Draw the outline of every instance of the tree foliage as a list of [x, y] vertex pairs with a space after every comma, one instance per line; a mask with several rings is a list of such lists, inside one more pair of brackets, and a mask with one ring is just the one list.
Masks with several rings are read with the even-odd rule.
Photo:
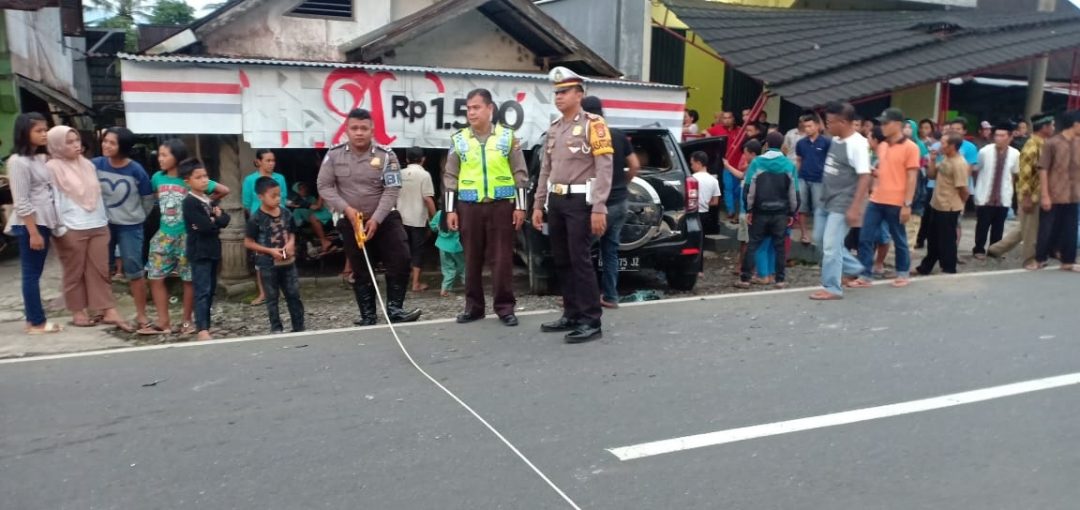
[[183, 0], [159, 0], [153, 7], [149, 17], [149, 23], [163, 25], [186, 25], [194, 21], [195, 9]]

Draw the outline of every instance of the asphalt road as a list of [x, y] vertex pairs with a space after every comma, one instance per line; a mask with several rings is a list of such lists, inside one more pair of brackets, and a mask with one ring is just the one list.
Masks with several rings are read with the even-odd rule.
[[[422, 365], [496, 426], [583, 509], [1075, 509], [1080, 492], [1080, 386], [1072, 385], [976, 403], [622, 461], [606, 449], [665, 439], [877, 406], [1080, 372], [1080, 276], [1049, 272], [920, 280], [905, 290], [882, 287], [851, 293], [844, 302], [813, 303], [801, 292], [649, 304], [607, 313], [604, 340], [574, 347], [537, 331], [543, 315], [524, 317], [520, 328], [509, 330], [492, 319], [471, 325], [431, 324], [401, 328], [402, 337]], [[381, 329], [0, 364], [0, 506], [4, 509], [563, 509], [571, 507], [474, 419], [408, 365], [385, 329]]]

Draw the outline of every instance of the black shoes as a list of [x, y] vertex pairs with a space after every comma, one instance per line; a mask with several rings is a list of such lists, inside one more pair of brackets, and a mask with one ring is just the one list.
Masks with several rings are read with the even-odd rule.
[[519, 325], [519, 321], [515, 314], [510, 314], [499, 317], [499, 320], [505, 325], [509, 327], [515, 327]]
[[376, 308], [377, 300], [374, 286], [362, 284], [359, 281], [353, 284], [355, 296], [360, 312], [360, 317], [352, 322], [358, 326], [369, 326], [377, 324]]
[[593, 326], [584, 324], [580, 324], [571, 332], [566, 335], [565, 338], [566, 343], [573, 344], [582, 343], [601, 338], [602, 336], [602, 329], [598, 326]]
[[576, 322], [565, 317], [560, 317], [558, 320], [541, 324], [541, 332], [561, 332], [574, 330], [577, 326]]
[[474, 322], [482, 319], [486, 316], [483, 313], [472, 315], [464, 312], [457, 315], [456, 322], [460, 324], [464, 324]]
[[582, 324], [562, 316], [561, 318], [555, 321], [544, 323], [541, 326], [541, 332], [570, 332], [565, 335], [565, 342], [572, 344], [583, 343], [602, 337], [602, 331], [598, 322], [596, 326], [586, 324]]
[[389, 317], [391, 323], [398, 323], [413, 322], [419, 319], [422, 313], [421, 309], [415, 309], [406, 311], [403, 305], [407, 289], [408, 279], [408, 274], [403, 277], [387, 278], [387, 310]]

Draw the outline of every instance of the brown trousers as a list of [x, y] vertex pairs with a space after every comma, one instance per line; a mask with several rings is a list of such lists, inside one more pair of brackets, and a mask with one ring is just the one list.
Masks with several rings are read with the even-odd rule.
[[991, 256], [1000, 257], [1009, 252], [1022, 242], [1023, 248], [1021, 258], [1025, 264], [1034, 260], [1035, 256], [1039, 225], [1039, 215], [1038, 204], [1035, 209], [1029, 213], [1019, 209], [1019, 227], [1011, 230], [998, 242], [993, 244], [988, 248], [988, 252]]
[[89, 310], [99, 311], [114, 308], [117, 303], [112, 292], [109, 267], [109, 252], [110, 232], [107, 226], [88, 230], [68, 230], [64, 236], [54, 238], [63, 271], [63, 293], [67, 310], [74, 312]]
[[501, 317], [514, 313], [516, 302], [513, 290], [513, 252], [515, 233], [513, 222], [514, 200], [499, 200], [485, 203], [470, 203], [462, 202], [458, 204], [461, 239], [465, 257], [465, 276], [466, 298], [465, 313], [469, 315], [480, 315], [485, 313], [486, 305], [483, 284], [483, 271], [486, 262], [492, 269], [494, 312]]

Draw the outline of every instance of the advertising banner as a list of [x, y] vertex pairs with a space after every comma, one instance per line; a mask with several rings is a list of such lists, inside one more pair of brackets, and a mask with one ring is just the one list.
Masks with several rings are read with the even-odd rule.
[[[527, 147], [536, 143], [558, 113], [553, 104], [553, 91], [546, 75], [388, 66], [344, 65], [338, 68], [294, 65], [202, 64], [191, 62], [147, 62], [126, 60], [122, 68], [122, 87], [128, 127], [137, 133], [184, 134], [239, 134], [255, 148], [322, 148], [345, 142], [345, 117], [353, 108], [365, 108], [372, 112], [376, 142], [397, 147], [447, 148], [451, 134], [466, 125], [465, 104], [467, 93], [476, 88], [490, 89], [496, 104], [496, 120], [512, 128]], [[670, 129], [679, 138], [686, 94], [682, 88], [655, 84], [602, 80], [587, 83], [587, 93], [602, 98], [609, 124], [624, 127], [658, 126]]]

